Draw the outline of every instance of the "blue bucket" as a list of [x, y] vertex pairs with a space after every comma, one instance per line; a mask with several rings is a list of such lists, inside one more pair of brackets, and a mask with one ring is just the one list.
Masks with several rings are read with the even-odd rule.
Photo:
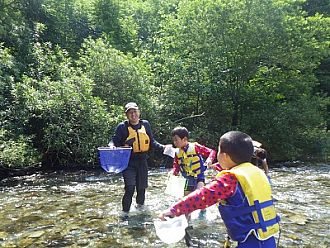
[[121, 172], [127, 168], [132, 148], [131, 147], [123, 148], [122, 148], [121, 148], [99, 147], [98, 150], [99, 154], [99, 158], [101, 166], [106, 172], [112, 172], [117, 173]]

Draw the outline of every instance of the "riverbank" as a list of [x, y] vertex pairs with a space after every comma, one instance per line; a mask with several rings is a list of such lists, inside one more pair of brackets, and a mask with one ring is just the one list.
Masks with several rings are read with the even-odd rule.
[[41, 166], [33, 166], [14, 168], [5, 167], [1, 165], [0, 166], [0, 181], [7, 178], [21, 176], [25, 176], [32, 175], [36, 173], [46, 173], [60, 171], [70, 172], [87, 171], [100, 171], [102, 170], [100, 166], [98, 165], [91, 165], [87, 166], [79, 165], [68, 166], [64, 166], [53, 168], [45, 168]]
[[[41, 173], [61, 171], [67, 172], [90, 171], [103, 171], [99, 164], [94, 165], [79, 165], [61, 166], [50, 168], [39, 166], [15, 167], [17, 168], [6, 167], [0, 164], [0, 181], [6, 178], [31, 175], [37, 173]], [[310, 161], [278, 161], [270, 162], [269, 165], [270, 169], [274, 168], [285, 167], [296, 167], [312, 165], [314, 166], [317, 165], [327, 164], [327, 161], [314, 160], [314, 161], [308, 160]], [[166, 158], [161, 160], [149, 160], [149, 168], [172, 168], [172, 160]]]

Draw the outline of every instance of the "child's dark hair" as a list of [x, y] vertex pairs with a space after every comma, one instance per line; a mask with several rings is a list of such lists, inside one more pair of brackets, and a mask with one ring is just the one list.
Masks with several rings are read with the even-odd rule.
[[252, 139], [250, 136], [242, 132], [238, 131], [230, 131], [221, 136], [219, 144], [220, 146], [220, 152], [223, 153], [227, 153], [230, 157], [234, 163], [239, 164], [246, 162], [250, 162], [253, 154], [254, 148], [253, 149]]
[[172, 137], [176, 135], [180, 137], [182, 139], [186, 137], [189, 138], [189, 133], [187, 129], [187, 128], [180, 126], [176, 127], [172, 130], [171, 134], [172, 136]]

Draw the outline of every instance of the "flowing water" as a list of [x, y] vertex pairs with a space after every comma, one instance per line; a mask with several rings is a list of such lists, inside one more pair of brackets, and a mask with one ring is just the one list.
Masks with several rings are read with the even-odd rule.
[[[157, 237], [153, 223], [159, 212], [175, 202], [173, 198], [164, 194], [168, 170], [155, 169], [150, 171], [149, 184], [146, 203], [149, 211], [139, 212], [133, 207], [129, 219], [123, 222], [119, 217], [121, 206], [121, 198], [123, 194], [123, 181], [120, 175], [107, 174], [101, 171], [68, 173], [60, 172], [48, 174], [38, 174], [31, 176], [7, 179], [0, 182], [0, 247], [170, 247], [186, 247], [184, 240], [175, 244], [166, 245]], [[330, 247], [330, 198], [329, 194], [330, 178], [330, 165], [297, 165], [297, 167], [284, 167], [272, 169], [270, 173], [277, 210], [281, 218], [281, 236], [279, 242], [279, 247]], [[225, 237], [225, 229], [215, 206], [211, 206], [208, 210], [205, 218], [199, 219], [194, 212], [192, 216], [190, 233], [196, 247], [223, 247], [223, 241]]]

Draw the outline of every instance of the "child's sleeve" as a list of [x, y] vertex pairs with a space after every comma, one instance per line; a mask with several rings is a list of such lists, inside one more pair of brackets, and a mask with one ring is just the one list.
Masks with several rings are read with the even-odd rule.
[[175, 174], [175, 176], [179, 174], [180, 168], [178, 163], [178, 159], [176, 155], [175, 156], [173, 162], [173, 167], [172, 172], [174, 176]]
[[214, 161], [215, 157], [216, 159], [217, 152], [214, 150], [205, 146], [198, 144], [200, 143], [195, 143], [195, 147], [196, 153], [201, 155], [209, 160], [210, 160], [210, 162]]
[[236, 178], [233, 174], [227, 173], [216, 179], [207, 185], [191, 193], [180, 201], [173, 205], [170, 210], [173, 214], [177, 216], [190, 213], [197, 209], [204, 209], [217, 203], [221, 200], [225, 200], [234, 194], [236, 190], [237, 184], [238, 183]]
[[214, 169], [218, 171], [222, 171], [223, 169], [218, 161], [214, 166]]

